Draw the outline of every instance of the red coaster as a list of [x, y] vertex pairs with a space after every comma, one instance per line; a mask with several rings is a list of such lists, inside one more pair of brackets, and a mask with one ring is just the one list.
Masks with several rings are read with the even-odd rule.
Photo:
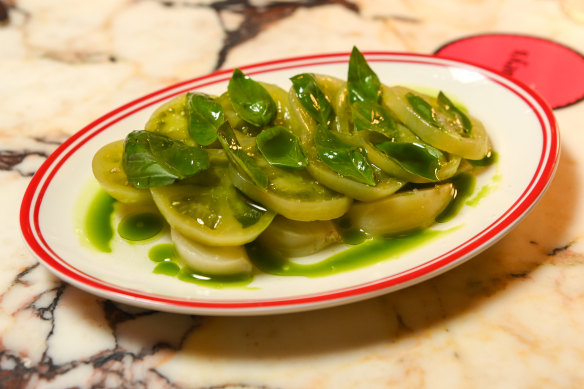
[[459, 60], [471, 63], [502, 73], [515, 79], [530, 87], [542, 96], [552, 108], [560, 108], [584, 100], [584, 56], [570, 48], [552, 41], [531, 36], [503, 34], [489, 34], [468, 37], [448, 43], [434, 53], [441, 57]]

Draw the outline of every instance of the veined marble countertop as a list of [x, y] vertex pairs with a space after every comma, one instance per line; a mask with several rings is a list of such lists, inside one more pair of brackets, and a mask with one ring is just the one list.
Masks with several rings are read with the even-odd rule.
[[544, 38], [584, 54], [584, 6], [581, 0], [453, 0], [435, 1], [325, 0], [285, 1], [126, 0], [80, 1], [0, 0], [0, 387], [11, 388], [349, 388], [584, 388], [584, 203], [582, 193], [584, 178], [584, 100], [554, 110], [562, 136], [562, 155], [554, 181], [534, 210], [509, 235], [481, 254], [449, 272], [400, 291], [353, 304], [302, 313], [256, 317], [208, 317], [173, 314], [128, 307], [90, 295], [59, 280], [37, 262], [25, 246], [19, 228], [19, 208], [24, 191], [36, 169], [59, 144], [99, 116], [127, 102], [165, 86], [214, 71], [272, 59], [329, 52], [348, 52], [354, 44], [364, 51], [400, 51], [431, 54], [452, 41], [473, 35], [493, 33], [522, 34]]

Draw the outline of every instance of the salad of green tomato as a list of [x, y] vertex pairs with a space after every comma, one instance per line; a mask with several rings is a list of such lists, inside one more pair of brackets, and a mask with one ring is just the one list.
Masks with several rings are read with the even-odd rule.
[[92, 166], [95, 177], [107, 193], [123, 204], [154, 204], [170, 227], [172, 242], [185, 265], [197, 271], [212, 275], [230, 275], [253, 272], [245, 247], [255, 241], [286, 257], [311, 255], [330, 245], [343, 242], [342, 230], [358, 231], [366, 238], [390, 234], [401, 234], [429, 227], [457, 195], [452, 179], [462, 172], [474, 172], [492, 152], [484, 125], [441, 91], [432, 96], [404, 86], [385, 86], [356, 47], [352, 49], [346, 81], [322, 74], [302, 73], [291, 78], [292, 87], [287, 91], [275, 85], [258, 82], [235, 68], [225, 93], [218, 97], [195, 91], [174, 98], [158, 108], [142, 129], [130, 132], [125, 139], [103, 146], [94, 156]]

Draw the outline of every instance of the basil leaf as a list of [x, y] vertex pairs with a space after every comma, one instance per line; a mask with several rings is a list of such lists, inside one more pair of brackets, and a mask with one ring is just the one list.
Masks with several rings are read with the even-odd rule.
[[218, 139], [222, 146], [229, 160], [238, 172], [250, 178], [252, 182], [262, 189], [266, 189], [268, 185], [268, 179], [266, 175], [255, 162], [243, 149], [239, 143], [233, 130], [228, 121], [225, 121], [218, 130]]
[[261, 132], [261, 128], [254, 125], [244, 120], [236, 113], [232, 103], [229, 96], [229, 92], [225, 92], [216, 99], [216, 100], [222, 107], [224, 114], [225, 120], [229, 121], [231, 128], [235, 130], [250, 136], [254, 137]]
[[296, 169], [306, 167], [308, 163], [307, 157], [296, 135], [292, 133], [282, 126], [276, 126], [270, 128], [264, 129], [256, 138], [257, 147], [269, 163], [275, 166], [283, 167], [296, 168]]
[[306, 73], [302, 73], [291, 78], [294, 90], [301, 104], [308, 112], [311, 117], [316, 121], [318, 125], [328, 128], [334, 119], [335, 113], [331, 105], [319, 87], [313, 75]]
[[440, 160], [443, 155], [441, 151], [429, 145], [416, 142], [409, 143], [401, 142], [384, 142], [376, 145], [376, 147], [390, 157], [404, 169], [419, 176], [432, 180], [439, 180], [437, 174], [441, 167]]
[[377, 103], [365, 101], [357, 101], [351, 104], [352, 118], [353, 118], [354, 126], [357, 131], [368, 130], [380, 133], [391, 139], [396, 136], [397, 126], [395, 121], [387, 109], [382, 105]]
[[440, 107], [442, 107], [445, 111], [449, 113], [455, 117], [462, 127], [463, 133], [469, 135], [472, 131], [472, 123], [466, 114], [465, 114], [453, 104], [449, 98], [441, 91], [440, 91], [438, 95], [437, 101]]
[[406, 97], [410, 105], [419, 116], [424, 120], [430, 124], [436, 127], [441, 127], [439, 123], [436, 121], [434, 108], [425, 100], [421, 97], [413, 94], [414, 93], [407, 93]]
[[358, 101], [368, 101], [379, 102], [381, 95], [381, 83], [375, 72], [371, 69], [362, 53], [355, 47], [353, 47], [349, 61], [347, 86], [349, 94], [349, 102], [352, 103]]
[[346, 177], [349, 177], [357, 181], [368, 185], [375, 186], [376, 184], [372, 167], [368, 161], [362, 149], [346, 144], [338, 138], [331, 132], [319, 125], [314, 137], [315, 146], [317, 154], [322, 161], [332, 170]]
[[122, 160], [122, 166], [131, 184], [135, 187], [140, 189], [171, 184], [178, 179], [183, 179], [197, 174], [210, 166], [208, 155], [206, 151], [196, 146], [189, 146], [180, 141], [159, 133], [147, 131], [133, 131], [125, 138], [124, 150]]
[[217, 129], [225, 120], [222, 106], [211, 97], [205, 94], [199, 93], [187, 93], [186, 110], [189, 134], [199, 145], [206, 146], [212, 144], [217, 138]]
[[270, 124], [273, 120], [277, 112], [276, 105], [269, 93], [261, 84], [247, 76], [240, 70], [236, 68], [233, 73], [228, 85], [229, 96], [235, 111], [242, 119], [256, 126], [261, 127]]

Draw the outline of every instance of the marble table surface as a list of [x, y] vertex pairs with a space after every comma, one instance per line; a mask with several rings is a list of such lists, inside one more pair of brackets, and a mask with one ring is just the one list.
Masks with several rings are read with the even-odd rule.
[[561, 131], [562, 156], [552, 185], [531, 213], [506, 237], [476, 257], [446, 273], [405, 289], [353, 304], [301, 313], [243, 317], [218, 317], [174, 314], [129, 307], [89, 294], [57, 279], [28, 251], [19, 228], [19, 206], [31, 176], [57, 146], [99, 116], [127, 102], [165, 86], [214, 71], [277, 58], [332, 52], [348, 52], [354, 44], [364, 51], [398, 51], [430, 54], [460, 38], [489, 33], [522, 34], [546, 39], [584, 54], [584, 7], [581, 0], [414, 0], [309, 0], [303, 1], [117, 0], [87, 1], [0, 0], [0, 387], [5, 388], [453, 388], [584, 388], [584, 204], [582, 190], [584, 179], [584, 100], [553, 109]]

